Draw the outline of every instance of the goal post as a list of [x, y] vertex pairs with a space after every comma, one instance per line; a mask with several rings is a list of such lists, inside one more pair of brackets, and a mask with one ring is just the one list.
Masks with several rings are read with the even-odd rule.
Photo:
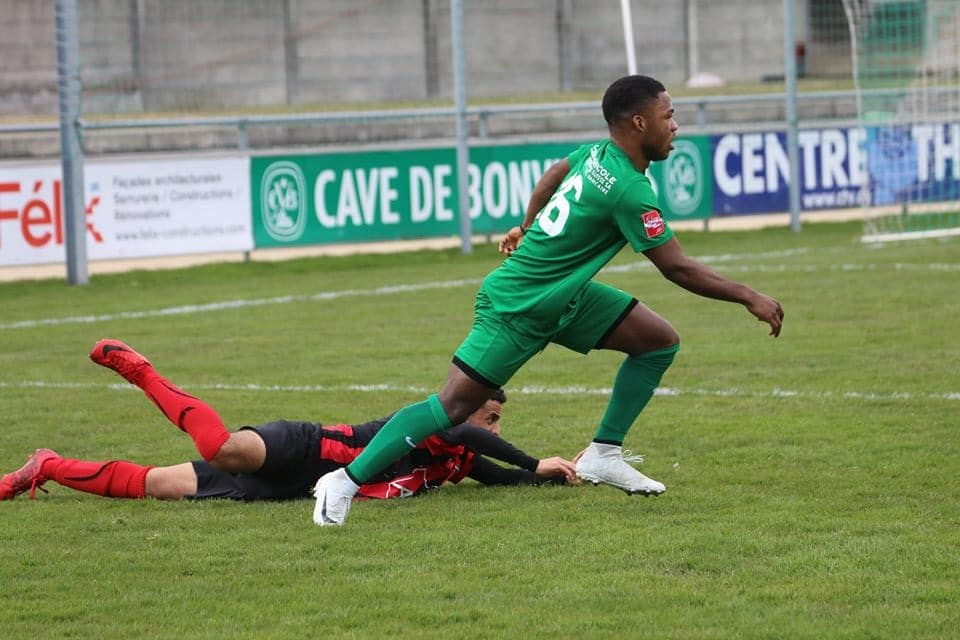
[[960, 235], [960, 0], [842, 0], [850, 32], [853, 73], [861, 138], [864, 142], [862, 201], [865, 211], [862, 241], [871, 242], [955, 235]]

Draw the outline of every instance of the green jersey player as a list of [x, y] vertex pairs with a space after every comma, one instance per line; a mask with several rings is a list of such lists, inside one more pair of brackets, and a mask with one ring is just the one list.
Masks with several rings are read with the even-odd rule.
[[698, 295], [743, 304], [754, 317], [769, 324], [771, 336], [779, 336], [784, 310], [775, 299], [723, 277], [684, 255], [676, 238], [662, 216], [657, 199], [644, 172], [650, 162], [667, 158], [677, 131], [672, 100], [662, 84], [648, 76], [631, 75], [613, 82], [604, 93], [602, 108], [610, 139], [581, 147], [546, 171], [534, 188], [524, 221], [503, 238], [499, 249], [509, 257], [485, 279], [477, 295], [473, 328], [456, 352], [445, 383], [439, 394], [399, 410], [349, 466], [325, 475], [316, 483], [314, 521], [320, 525], [342, 525], [358, 486], [401, 457], [425, 437], [460, 423], [478, 408], [526, 362], [551, 342], [584, 354], [593, 349], [614, 349], [626, 355], [615, 379], [609, 403], [589, 446], [577, 458], [576, 471], [582, 479], [645, 495], [660, 495], [665, 485], [642, 474], [624, 460], [621, 446], [629, 429], [647, 403], [679, 348], [679, 336], [667, 321], [627, 293], [592, 280], [599, 270], [627, 244], [647, 257], [668, 280]]

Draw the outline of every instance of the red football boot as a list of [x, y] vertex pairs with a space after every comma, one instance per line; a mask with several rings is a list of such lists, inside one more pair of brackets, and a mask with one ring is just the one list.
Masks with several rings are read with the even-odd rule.
[[20, 469], [5, 475], [0, 480], [0, 500], [10, 500], [29, 489], [31, 499], [35, 499], [36, 490], [42, 486], [49, 478], [45, 477], [41, 474], [41, 469], [44, 462], [52, 458], [60, 458], [57, 453], [49, 449], [42, 448], [35, 451]]
[[113, 370], [133, 384], [140, 386], [140, 373], [146, 368], [152, 367], [150, 362], [143, 356], [121, 341], [109, 339], [105, 339], [96, 343], [90, 353], [90, 357], [95, 363]]

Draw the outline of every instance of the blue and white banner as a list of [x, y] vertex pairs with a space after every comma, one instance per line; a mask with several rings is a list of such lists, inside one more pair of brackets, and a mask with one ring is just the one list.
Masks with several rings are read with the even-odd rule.
[[[813, 129], [800, 131], [798, 137], [801, 188], [800, 203], [803, 210], [852, 207], [864, 204], [880, 205], [901, 202], [960, 200], [960, 123], [916, 124], [908, 127], [887, 126]], [[720, 135], [713, 137], [714, 213], [721, 216], [788, 211], [789, 165], [785, 132], [752, 132]]]

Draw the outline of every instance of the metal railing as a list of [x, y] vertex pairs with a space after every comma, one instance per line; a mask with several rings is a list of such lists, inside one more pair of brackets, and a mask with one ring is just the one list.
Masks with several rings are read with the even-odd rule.
[[[81, 132], [187, 128], [185, 127], [228, 127], [236, 130], [236, 148], [240, 150], [250, 149], [248, 132], [251, 128], [274, 125], [286, 125], [362, 123], [413, 120], [453, 121], [457, 114], [453, 107], [340, 111], [285, 114], [270, 114], [111, 119], [107, 120], [80, 118], [78, 122]], [[598, 103], [592, 101], [583, 102], [472, 106], [467, 108], [467, 117], [476, 124], [477, 138], [486, 140], [490, 135], [490, 122], [499, 117], [532, 114], [554, 115], [573, 114], [596, 115], [600, 127]], [[675, 108], [693, 108], [696, 112], [695, 127], [719, 126], [725, 122], [710, 122], [709, 112], [713, 109], [741, 106], [780, 105], [785, 104], [785, 94], [781, 93], [747, 94], [673, 98]], [[804, 108], [818, 103], [827, 104], [842, 101], [856, 102], [858, 94], [852, 90], [798, 92], [797, 99], [802, 121]], [[55, 120], [47, 123], [31, 123], [0, 125], [0, 134], [57, 133], [60, 126]], [[859, 97], [898, 99], [905, 97], [915, 90], [907, 88], [864, 90]], [[855, 107], [845, 119], [856, 119]], [[779, 127], [783, 125], [782, 119], [768, 124]]]

